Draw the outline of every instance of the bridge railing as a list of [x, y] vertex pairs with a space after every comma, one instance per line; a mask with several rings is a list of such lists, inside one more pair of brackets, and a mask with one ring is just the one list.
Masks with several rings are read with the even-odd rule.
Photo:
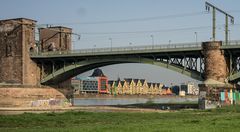
[[[196, 42], [194, 43], [185, 43], [161, 45], [153, 45], [135, 46], [120, 47], [104, 48], [100, 48], [82, 49], [78, 50], [60, 51], [51, 51], [45, 52], [31, 53], [31, 55], [52, 55], [56, 55], [73, 54], [82, 54], [87, 55], [106, 54], [123, 53], [142, 52], [151, 52], [162, 51], [166, 51], [186, 49], [201, 48], [201, 42], [196, 43]], [[233, 46], [234, 45], [240, 45], [240, 40], [231, 40], [233, 41], [229, 41], [226, 45], [226, 42], [223, 42], [223, 47], [227, 47], [229, 45]]]
[[240, 40], [231, 40], [230, 42], [229, 40], [227, 44], [224, 40], [222, 43], [222, 45], [226, 46], [227, 45], [240, 45]]
[[173, 44], [163, 45], [153, 45], [135, 46], [118, 47], [106, 48], [100, 48], [82, 49], [78, 50], [60, 51], [51, 51], [45, 52], [31, 53], [31, 55], [47, 55], [72, 54], [96, 54], [107, 53], [112, 54], [110, 53], [128, 52], [145, 51], [158, 51], [165, 50], [180, 49], [193, 48], [197, 48], [201, 47], [201, 43], [196, 43], [196, 42], [194, 43], [182, 43], [171, 45]]

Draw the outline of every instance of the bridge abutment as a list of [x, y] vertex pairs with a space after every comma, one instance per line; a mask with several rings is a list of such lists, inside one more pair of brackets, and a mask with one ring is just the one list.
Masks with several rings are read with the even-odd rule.
[[220, 96], [220, 92], [225, 90], [228, 89], [232, 89], [234, 85], [229, 84], [228, 81], [229, 71], [229, 67], [228, 62], [229, 62], [228, 58], [225, 57], [224, 52], [221, 48], [222, 42], [220, 41], [212, 41], [208, 42], [203, 42], [202, 45], [202, 53], [204, 57], [205, 65], [205, 72], [204, 76], [205, 82], [204, 80], [203, 84], [199, 84], [200, 93], [199, 94], [199, 108], [204, 109], [215, 108], [221, 105]]
[[[23, 18], [15, 18], [17, 19], [0, 20], [0, 92], [0, 106], [13, 107], [31, 107], [31, 102], [34, 102], [33, 105], [42, 106], [42, 100], [46, 101], [43, 103], [49, 103], [49, 106], [52, 106], [51, 103], [59, 105], [61, 105], [59, 100], [64, 100], [71, 94], [68, 89], [63, 88], [59, 89], [47, 86], [41, 86], [41, 64], [31, 59], [30, 53], [34, 52], [36, 53], [40, 51], [41, 47], [35, 41], [35, 31], [36, 21], [34, 20]], [[46, 48], [48, 43], [47, 42], [55, 43], [57, 48], [60, 50], [67, 50], [71, 49], [71, 29], [67, 28], [57, 27], [59, 28], [52, 28], [48, 33], [42, 34], [41, 38], [47, 36], [51, 39], [44, 38], [47, 39], [42, 48]], [[57, 31], [57, 36], [55, 35]], [[52, 103], [47, 102], [49, 101]]]
[[40, 79], [40, 70], [38, 66], [30, 57], [30, 51], [35, 51], [37, 50], [37, 46], [35, 42], [35, 27], [36, 21], [30, 19], [22, 18], [16, 18], [18, 19], [1, 20], [0, 23], [0, 83], [5, 83], [25, 85], [39, 85]]
[[205, 64], [205, 81], [214, 80], [222, 83], [226, 83], [228, 81], [226, 80], [229, 74], [229, 70], [227, 63], [228, 61], [226, 57], [225, 59], [224, 52], [224, 51], [220, 49], [222, 44], [222, 42], [220, 41], [216, 41], [212, 42], [213, 41], [209, 42], [203, 42], [202, 45], [203, 50], [202, 52], [204, 56]]

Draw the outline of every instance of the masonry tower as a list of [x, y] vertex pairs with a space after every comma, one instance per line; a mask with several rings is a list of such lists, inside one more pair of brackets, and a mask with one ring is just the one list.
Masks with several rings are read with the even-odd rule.
[[25, 85], [39, 85], [40, 79], [40, 74], [38, 65], [33, 61], [30, 58], [30, 52], [38, 50], [35, 41], [35, 27], [36, 21], [30, 19], [22, 18], [16, 18], [18, 19], [14, 19], [2, 20], [0, 22], [0, 83], [7, 83]]

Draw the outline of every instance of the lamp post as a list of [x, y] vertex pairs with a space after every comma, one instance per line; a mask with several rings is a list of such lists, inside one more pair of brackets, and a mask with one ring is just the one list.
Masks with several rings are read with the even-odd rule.
[[228, 35], [229, 39], [227, 40], [231, 41], [230, 36], [230, 30], [228, 30], [228, 33], [229, 37]]
[[94, 54], [96, 46], [97, 45], [93, 45], [93, 49], [92, 51]]
[[72, 50], [76, 49], [75, 48], [74, 45], [75, 47], [74, 41], [72, 41]]
[[132, 43], [130, 41], [129, 45], [131, 50], [132, 50]]
[[198, 36], [196, 35], [198, 35], [197, 32], [194, 32], [195, 35], [196, 45], [198, 40], [197, 39]]
[[155, 36], [151, 35], [150, 36], [152, 40], [152, 49], [154, 49], [154, 37]]
[[110, 42], [110, 48], [111, 46], [110, 51], [112, 51], [112, 38], [109, 38]]
[[171, 40], [169, 40], [169, 47], [170, 49]]

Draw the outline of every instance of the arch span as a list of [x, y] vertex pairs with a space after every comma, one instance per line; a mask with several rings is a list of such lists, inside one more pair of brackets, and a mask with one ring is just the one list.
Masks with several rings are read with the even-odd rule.
[[234, 82], [239, 82], [240, 80], [240, 72], [238, 72], [234, 74], [229, 76], [229, 81]]
[[130, 58], [129, 57], [127, 58], [119, 58], [95, 59], [87, 60], [76, 62], [75, 63], [61, 68], [51, 74], [48, 75], [42, 79], [41, 83], [44, 84], [58, 84], [58, 83], [68, 79], [82, 73], [93, 69], [99, 67], [116, 64], [127, 63], [141, 63], [154, 65], [169, 69], [179, 73], [183, 74], [192, 78], [198, 80], [202, 81], [203, 79], [200, 72], [187, 69], [182, 66], [171, 64], [165, 63], [167, 62], [153, 60], [153, 59], [142, 58], [138, 58], [134, 57]]

